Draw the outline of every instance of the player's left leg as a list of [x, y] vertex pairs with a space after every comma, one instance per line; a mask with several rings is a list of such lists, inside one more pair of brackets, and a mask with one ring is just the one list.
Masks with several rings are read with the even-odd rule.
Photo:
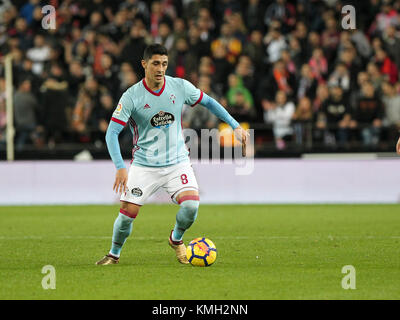
[[176, 223], [173, 230], [171, 234], [171, 241], [181, 241], [186, 230], [189, 229], [194, 222], [196, 220], [199, 206], [199, 195], [197, 191], [193, 190], [183, 191], [176, 196], [176, 202], [181, 206], [176, 216]]
[[177, 258], [180, 263], [187, 264], [189, 263], [186, 257], [186, 249], [182, 239], [185, 231], [191, 227], [197, 216], [199, 205], [199, 195], [197, 182], [191, 164], [179, 164], [170, 168], [170, 172], [167, 173], [165, 179], [166, 183], [162, 187], [170, 194], [173, 201], [181, 206], [176, 216], [176, 222], [174, 228], [171, 232], [169, 239], [169, 244], [175, 251]]
[[178, 261], [183, 264], [187, 264], [189, 263], [186, 257], [186, 248], [184, 244], [182, 239], [185, 232], [193, 223], [196, 219], [199, 205], [199, 196], [197, 191], [184, 191], [177, 195], [176, 200], [180, 207], [180, 208], [176, 216], [176, 223], [174, 228], [171, 232], [169, 239], [169, 244], [175, 251]]

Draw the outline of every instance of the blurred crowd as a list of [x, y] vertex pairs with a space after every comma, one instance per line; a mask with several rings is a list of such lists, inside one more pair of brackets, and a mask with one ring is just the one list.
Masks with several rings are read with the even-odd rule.
[[[316, 145], [350, 148], [356, 143], [370, 148], [396, 141], [400, 127], [400, 84], [399, 80], [400, 58], [400, 0], [339, 1], [335, 0], [247, 0], [163, 0], [153, 1], [131, 0], [48, 0], [0, 0], [0, 61], [10, 52], [13, 58], [14, 103], [17, 150], [24, 150], [25, 145], [32, 145], [36, 148], [52, 147], [62, 143], [91, 143], [101, 146], [112, 113], [122, 93], [143, 78], [144, 74], [140, 61], [146, 45], [156, 42], [164, 45], [169, 51], [168, 75], [185, 78], [216, 99], [240, 122], [250, 123], [250, 127], [267, 128], [262, 134], [256, 134], [256, 143], [261, 145], [270, 142], [278, 149], [287, 149], [292, 145], [309, 146]], [[218, 128], [219, 120], [204, 108], [195, 108], [184, 112], [183, 126], [198, 128]], [[0, 63], [0, 146], [5, 143], [5, 87], [4, 64]], [[342, 7], [346, 4], [353, 4], [356, 10], [356, 29], [342, 29]], [[42, 13], [42, 6], [50, 4], [56, 9], [56, 29], [43, 29], [42, 20], [46, 13]], [[121, 138], [130, 142], [129, 133]]]

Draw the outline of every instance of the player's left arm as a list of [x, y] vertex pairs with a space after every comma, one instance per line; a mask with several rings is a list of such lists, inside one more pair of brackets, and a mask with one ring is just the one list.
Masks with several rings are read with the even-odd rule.
[[229, 113], [220, 103], [211, 97], [204, 93], [203, 92], [203, 96], [200, 102], [202, 106], [206, 107], [209, 110], [221, 120], [225, 122], [231, 126], [234, 131], [236, 137], [241, 141], [243, 146], [243, 150], [245, 150], [246, 144], [249, 137], [249, 133], [244, 129], [239, 124]]
[[225, 122], [231, 126], [234, 131], [235, 136], [242, 142], [242, 154], [245, 155], [246, 145], [248, 139], [250, 135], [246, 130], [242, 128], [238, 122], [233, 118], [223, 106], [214, 99], [203, 92], [197, 88], [187, 80], [182, 79], [182, 83], [184, 91], [185, 98], [185, 102], [193, 107], [198, 104], [202, 105], [208, 109], [216, 116], [221, 120]]
[[400, 137], [399, 137], [396, 147], [397, 154], [399, 154], [400, 156]]

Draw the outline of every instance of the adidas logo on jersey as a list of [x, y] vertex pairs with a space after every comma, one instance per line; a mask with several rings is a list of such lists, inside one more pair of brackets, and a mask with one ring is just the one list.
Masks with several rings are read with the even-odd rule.
[[144, 109], [149, 109], [150, 107], [147, 103], [144, 107]]

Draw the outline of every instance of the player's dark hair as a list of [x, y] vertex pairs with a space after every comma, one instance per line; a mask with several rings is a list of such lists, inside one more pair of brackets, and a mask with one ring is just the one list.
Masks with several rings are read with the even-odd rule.
[[168, 51], [163, 45], [159, 44], [152, 44], [148, 46], [147, 46], [144, 52], [143, 58], [146, 62], [147, 61], [152, 58], [153, 55], [164, 55], [168, 56]]

